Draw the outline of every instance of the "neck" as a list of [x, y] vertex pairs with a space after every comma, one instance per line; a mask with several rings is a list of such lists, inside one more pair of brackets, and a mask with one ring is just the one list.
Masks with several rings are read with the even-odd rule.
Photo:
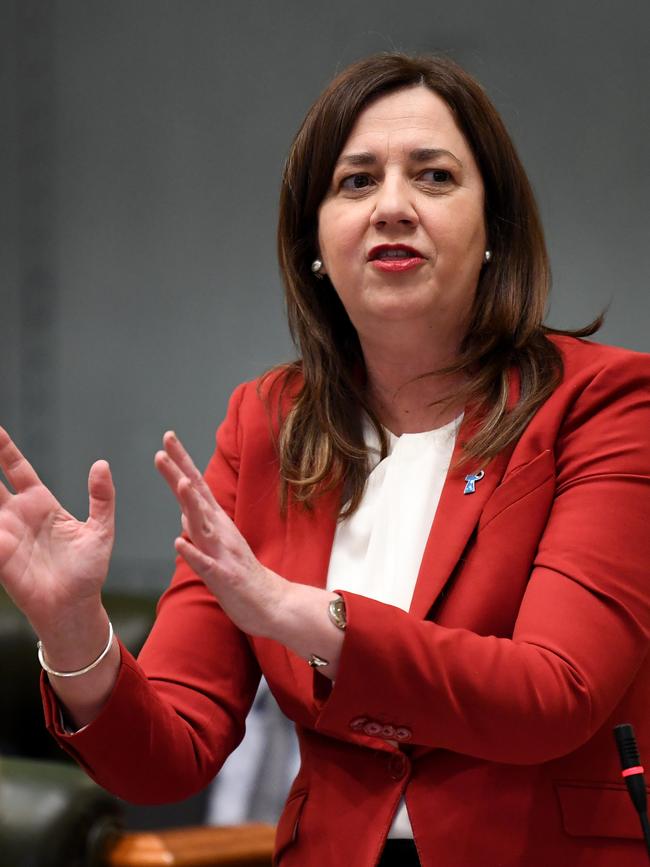
[[385, 346], [379, 351], [364, 345], [363, 349], [368, 379], [368, 389], [371, 405], [382, 424], [395, 434], [421, 432], [443, 426], [459, 415], [464, 405], [453, 397], [465, 380], [462, 375], [438, 375], [431, 372], [449, 365], [454, 359], [455, 353], [448, 350], [442, 351], [428, 348], [427, 352], [414, 352], [411, 346], [408, 351], [390, 351]]

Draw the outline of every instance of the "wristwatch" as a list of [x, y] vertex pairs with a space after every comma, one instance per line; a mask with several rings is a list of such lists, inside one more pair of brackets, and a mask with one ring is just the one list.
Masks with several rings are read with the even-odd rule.
[[330, 602], [328, 608], [328, 615], [333, 624], [338, 628], [342, 630], [346, 630], [347, 623], [345, 602], [342, 596], [336, 596], [338, 597]]

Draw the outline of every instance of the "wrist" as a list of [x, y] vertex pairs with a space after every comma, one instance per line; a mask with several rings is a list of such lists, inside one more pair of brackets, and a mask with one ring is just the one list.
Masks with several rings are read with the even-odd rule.
[[100, 601], [95, 604], [60, 613], [57, 617], [50, 620], [45, 628], [35, 630], [42, 646], [43, 657], [49, 667], [58, 671], [74, 671], [84, 668], [98, 658], [106, 647], [110, 629], [108, 616]]
[[266, 596], [261, 605], [260, 616], [264, 624], [259, 633], [261, 637], [274, 639], [283, 642], [281, 636], [285, 634], [288, 624], [292, 617], [292, 613], [295, 608], [295, 584], [275, 573], [271, 572], [273, 579], [273, 591]]
[[329, 612], [329, 607], [332, 602], [338, 602], [341, 598], [339, 594], [299, 583], [288, 582], [284, 598], [277, 607], [273, 638], [286, 646], [307, 661], [314, 656], [318, 657], [327, 662], [327, 668], [323, 668], [323, 673], [331, 677], [338, 666], [338, 659], [345, 633], [334, 621]]

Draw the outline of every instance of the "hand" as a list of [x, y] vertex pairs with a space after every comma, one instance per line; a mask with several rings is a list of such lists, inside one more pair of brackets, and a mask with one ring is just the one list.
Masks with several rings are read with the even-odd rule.
[[182, 511], [183, 536], [175, 539], [175, 548], [194, 572], [202, 578], [228, 615], [239, 628], [252, 635], [271, 637], [273, 630], [273, 617], [287, 588], [289, 582], [265, 567], [258, 561], [236, 526], [216, 501], [208, 486], [187, 452], [173, 432], [167, 432], [163, 438], [164, 451], [156, 452], [155, 464], [176, 497]]
[[91, 467], [88, 479], [89, 501], [89, 518], [81, 523], [64, 509], [40, 479], [5, 431], [0, 427], [0, 466], [15, 493], [0, 481], [0, 582], [40, 635], [64, 625], [99, 604], [101, 588], [106, 576], [114, 537], [114, 490], [109, 467], [105, 461], [98, 461]]

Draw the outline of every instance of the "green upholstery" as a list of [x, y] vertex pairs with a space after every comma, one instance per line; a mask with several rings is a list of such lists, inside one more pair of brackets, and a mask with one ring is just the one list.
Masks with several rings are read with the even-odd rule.
[[8, 758], [2, 758], [0, 762], [0, 864], [7, 867], [100, 867], [104, 862], [104, 854], [109, 846], [115, 842], [121, 827], [121, 808], [118, 801], [94, 783], [78, 768], [60, 763]]

